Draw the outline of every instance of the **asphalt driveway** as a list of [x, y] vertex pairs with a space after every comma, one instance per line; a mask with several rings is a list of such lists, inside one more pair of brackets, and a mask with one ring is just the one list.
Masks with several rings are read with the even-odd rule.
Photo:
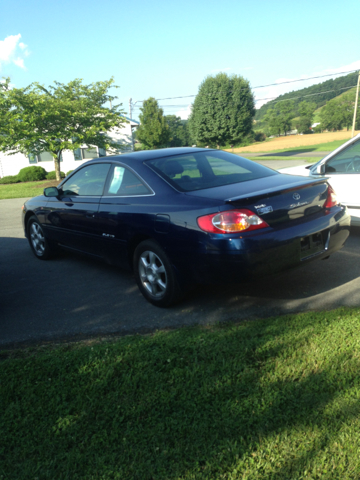
[[0, 346], [13, 345], [19, 342], [36, 342], [67, 338], [82, 338], [94, 335], [121, 334], [152, 331], [162, 328], [172, 328], [184, 325], [205, 324], [223, 321], [234, 321], [303, 311], [334, 308], [338, 306], [360, 306], [360, 229], [353, 229], [345, 248], [325, 261], [319, 261], [275, 277], [244, 285], [216, 286], [197, 287], [179, 306], [166, 310], [157, 308], [147, 303], [139, 292], [131, 274], [100, 262], [66, 253], [51, 261], [38, 261], [31, 252], [21, 226], [21, 199], [0, 200]]

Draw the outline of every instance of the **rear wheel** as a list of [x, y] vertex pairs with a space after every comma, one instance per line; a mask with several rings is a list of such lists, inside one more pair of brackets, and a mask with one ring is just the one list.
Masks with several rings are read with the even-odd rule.
[[35, 256], [40, 259], [45, 260], [49, 259], [53, 255], [54, 251], [49, 242], [44, 235], [42, 227], [38, 220], [36, 216], [32, 216], [29, 220], [27, 226], [28, 236], [28, 240], [31, 248]]
[[160, 307], [168, 307], [174, 304], [181, 299], [182, 293], [177, 281], [174, 271], [166, 254], [160, 246], [155, 242], [151, 240], [147, 240], [138, 245], [134, 254], [133, 264], [135, 277], [139, 288], [141, 292], [148, 301], [153, 304]]

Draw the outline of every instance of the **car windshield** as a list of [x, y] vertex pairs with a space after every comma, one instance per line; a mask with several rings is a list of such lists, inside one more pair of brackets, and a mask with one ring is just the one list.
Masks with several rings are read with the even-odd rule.
[[221, 186], [253, 180], [270, 176], [277, 175], [277, 172], [247, 159], [222, 151], [205, 151], [190, 154], [159, 158], [147, 161], [146, 164], [165, 180], [178, 190], [184, 192], [199, 190]]

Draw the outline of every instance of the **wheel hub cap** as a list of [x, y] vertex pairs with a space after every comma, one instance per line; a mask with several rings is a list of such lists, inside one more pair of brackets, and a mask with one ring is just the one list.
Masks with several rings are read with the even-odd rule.
[[34, 223], [31, 226], [30, 232], [30, 236], [32, 244], [33, 247], [37, 255], [40, 256], [44, 254], [45, 248], [45, 241], [41, 228], [38, 224]]
[[164, 296], [166, 292], [167, 286], [167, 277], [165, 268], [160, 258], [153, 252], [149, 251], [146, 251], [141, 254], [139, 261], [139, 272], [141, 281], [144, 287], [150, 295], [156, 298], [160, 298]]

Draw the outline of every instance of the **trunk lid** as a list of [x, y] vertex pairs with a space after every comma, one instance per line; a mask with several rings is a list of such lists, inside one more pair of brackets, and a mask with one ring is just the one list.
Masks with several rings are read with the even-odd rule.
[[188, 193], [196, 196], [216, 198], [236, 208], [247, 208], [254, 212], [271, 226], [278, 225], [282, 223], [301, 219], [318, 213], [322, 211], [327, 198], [328, 186], [325, 178], [320, 179], [278, 174], [274, 176], [242, 183]]

